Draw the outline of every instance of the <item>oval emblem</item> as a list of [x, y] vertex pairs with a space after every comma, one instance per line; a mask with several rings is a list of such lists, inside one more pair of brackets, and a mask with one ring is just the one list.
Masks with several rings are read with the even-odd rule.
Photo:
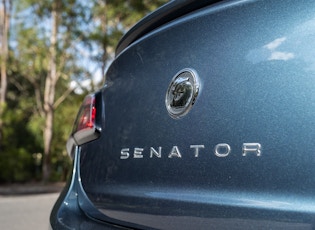
[[183, 69], [174, 76], [167, 90], [165, 102], [167, 110], [171, 117], [176, 119], [181, 117], [187, 114], [190, 110], [194, 104], [198, 95], [199, 91], [199, 81], [197, 73], [191, 69]]

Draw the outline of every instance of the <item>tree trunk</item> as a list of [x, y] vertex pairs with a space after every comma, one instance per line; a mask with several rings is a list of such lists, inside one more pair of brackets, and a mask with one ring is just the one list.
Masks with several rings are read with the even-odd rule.
[[0, 66], [1, 70], [0, 91], [0, 146], [1, 148], [2, 134], [2, 128], [3, 124], [2, 117], [4, 108], [6, 103], [7, 81], [7, 70], [8, 48], [8, 34], [10, 23], [9, 21], [10, 17], [11, 4], [11, 0], [2, 0], [2, 5], [0, 11], [0, 20], [1, 51], [1, 64]]
[[51, 172], [51, 147], [53, 135], [54, 117], [54, 112], [55, 90], [56, 84], [58, 79], [57, 68], [57, 44], [58, 22], [58, 13], [55, 5], [52, 12], [52, 32], [50, 40], [50, 47], [49, 51], [50, 55], [48, 76], [47, 76], [45, 84], [44, 100], [45, 122], [44, 131], [43, 135], [44, 141], [44, 152], [42, 170], [42, 178], [43, 182], [48, 182]]

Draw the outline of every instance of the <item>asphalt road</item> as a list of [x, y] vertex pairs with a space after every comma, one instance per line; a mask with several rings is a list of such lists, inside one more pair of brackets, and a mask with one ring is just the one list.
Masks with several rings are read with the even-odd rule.
[[59, 194], [57, 192], [52, 194], [29, 195], [19, 196], [14, 196], [8, 197], [4, 196], [0, 196], [0, 229], [8, 229], [12, 230], [23, 229], [27, 230], [32, 229], [49, 229], [49, 218], [50, 212]]

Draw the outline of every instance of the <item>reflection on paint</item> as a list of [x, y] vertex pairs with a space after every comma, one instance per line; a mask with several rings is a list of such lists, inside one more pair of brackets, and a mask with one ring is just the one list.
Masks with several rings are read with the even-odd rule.
[[281, 36], [276, 37], [275, 39], [258, 48], [249, 51], [246, 57], [247, 60], [254, 64], [267, 61], [287, 61], [291, 60], [298, 59], [306, 64], [304, 70], [309, 71], [315, 71], [315, 50], [310, 47], [315, 47], [315, 41], [314, 37], [315, 33], [315, 18], [300, 24], [293, 28], [291, 32]]
[[247, 56], [247, 59], [254, 63], [255, 64], [264, 61], [279, 60], [283, 61], [287, 61], [294, 58], [295, 57], [294, 53], [291, 52], [281, 51], [277, 49], [281, 49], [281, 45], [288, 39], [285, 37], [280, 37], [257, 49], [251, 50]]

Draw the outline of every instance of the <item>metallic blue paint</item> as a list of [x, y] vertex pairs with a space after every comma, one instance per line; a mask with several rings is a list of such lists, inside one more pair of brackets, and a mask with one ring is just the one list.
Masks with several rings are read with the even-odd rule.
[[84, 230], [93, 229], [93, 230], [104, 229], [118, 230], [127, 229], [117, 226], [117, 225], [102, 223], [90, 217], [86, 214], [82, 210], [79, 206], [78, 198], [78, 194], [82, 189], [79, 182], [78, 167], [79, 148], [76, 147], [73, 154], [74, 156], [74, 163], [73, 170], [71, 178], [60, 195], [60, 196], [56, 202], [50, 216], [50, 224], [52, 229], [64, 230], [69, 229], [80, 229]]
[[[74, 163], [77, 170], [72, 183], [76, 185], [77, 198], [72, 201], [79, 205], [75, 210], [79, 210], [94, 219], [132, 228], [157, 229], [313, 229], [315, 224], [315, 59], [315, 1], [273, 1], [269, 0], [253, 1], [225, 1], [201, 8], [153, 29], [121, 51], [107, 72], [106, 80], [107, 84], [102, 94], [105, 105], [105, 117], [100, 138], [77, 148], [78, 159]], [[198, 98], [190, 113], [175, 121], [169, 116], [165, 107], [165, 93], [174, 74], [185, 68], [194, 68], [198, 74], [202, 85]], [[254, 154], [242, 157], [242, 145], [249, 142], [262, 144], [262, 154], [259, 158]], [[129, 148], [131, 154], [134, 148], [143, 148], [143, 159], [135, 159], [131, 156], [125, 160], [120, 159], [121, 148]], [[220, 143], [227, 143], [231, 148], [231, 153], [222, 159], [214, 155], [214, 147]], [[183, 158], [167, 158], [173, 146], [178, 146]], [[158, 148], [162, 148], [162, 158], [150, 157], [150, 147]], [[196, 159], [191, 145], [204, 145]], [[60, 197], [67, 200], [69, 196]]]

